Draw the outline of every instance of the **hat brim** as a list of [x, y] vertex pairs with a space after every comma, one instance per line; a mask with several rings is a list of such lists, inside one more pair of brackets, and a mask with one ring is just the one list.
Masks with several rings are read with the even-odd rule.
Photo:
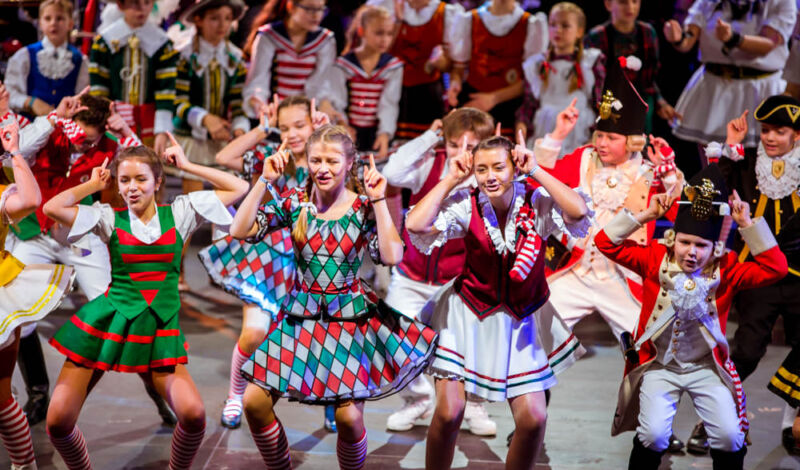
[[203, 0], [196, 3], [184, 11], [179, 17], [179, 21], [185, 25], [193, 24], [193, 19], [197, 14], [209, 9], [219, 8], [225, 6], [230, 7], [233, 11], [234, 20], [238, 20], [244, 15], [245, 4], [238, 0]]

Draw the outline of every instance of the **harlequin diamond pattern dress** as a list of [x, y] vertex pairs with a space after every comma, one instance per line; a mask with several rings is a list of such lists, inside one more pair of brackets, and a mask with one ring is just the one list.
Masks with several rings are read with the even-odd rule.
[[[199, 256], [214, 283], [248, 303], [255, 304], [274, 316], [278, 313], [281, 302], [293, 284], [296, 268], [289, 231], [286, 228], [272, 232], [256, 244], [236, 239], [229, 235], [216, 241], [199, 252]], [[244, 154], [243, 159], [243, 171], [241, 177], [250, 181], [253, 175], [261, 174], [265, 157], [275, 152], [271, 145], [260, 145]], [[281, 192], [295, 187], [302, 186], [307, 176], [307, 169], [298, 167], [291, 175], [281, 176], [274, 186]]]
[[[242, 367], [242, 373], [249, 380], [267, 389], [286, 395], [289, 399], [314, 404], [326, 404], [349, 399], [378, 399], [400, 390], [425, 369], [435, 348], [437, 336], [433, 330], [387, 307], [357, 275], [364, 256], [369, 253], [376, 262], [380, 261], [375, 223], [371, 205], [366, 197], [358, 196], [344, 216], [335, 220], [318, 219], [309, 209], [306, 241], [301, 243], [293, 242], [298, 274], [290, 292], [283, 300], [278, 321], [263, 343]], [[293, 227], [300, 215], [300, 192], [293, 190], [285, 194], [282, 202], [271, 201], [258, 212], [259, 231], [253, 241], [262, 239], [275, 230]]]

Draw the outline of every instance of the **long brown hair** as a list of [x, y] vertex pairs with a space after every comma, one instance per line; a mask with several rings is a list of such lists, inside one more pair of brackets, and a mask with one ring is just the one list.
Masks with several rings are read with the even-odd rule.
[[[351, 166], [347, 181], [348, 187], [359, 194], [364, 194], [363, 187], [358, 177], [357, 160], [357, 152], [356, 147], [347, 129], [342, 126], [328, 124], [315, 130], [306, 142], [306, 154], [308, 155], [312, 145], [320, 143], [325, 145], [338, 144], [341, 148], [346, 161], [350, 162]], [[302, 243], [306, 240], [308, 208], [302, 207], [296, 223], [292, 231], [292, 237], [295, 242]], [[315, 188], [313, 180], [310, 174], [306, 181], [305, 189], [301, 195], [301, 202], [313, 201]]]
[[123, 148], [112, 161], [110, 169], [112, 173], [116, 178], [118, 168], [121, 163], [127, 160], [138, 160], [143, 162], [149, 166], [154, 176], [155, 181], [159, 182], [162, 178], [164, 170], [162, 162], [154, 150], [144, 145]]

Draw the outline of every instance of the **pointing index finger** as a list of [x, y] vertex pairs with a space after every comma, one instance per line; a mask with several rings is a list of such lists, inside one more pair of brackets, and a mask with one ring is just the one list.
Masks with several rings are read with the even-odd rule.
[[109, 158], [107, 157], [106, 157], [103, 162], [100, 168], [101, 168], [101, 171], [106, 169], [109, 162]]
[[375, 170], [376, 170], [376, 167], [373, 153], [370, 153], [370, 169]]
[[178, 146], [180, 146], [179, 145], [174, 136], [170, 131], [167, 131], [166, 133], [173, 145]]
[[569, 108], [575, 108], [575, 107], [577, 103], [577, 97], [575, 98], [573, 98], [569, 106]]
[[517, 132], [517, 142], [519, 146], [525, 147], [525, 141], [522, 129], [519, 129]]

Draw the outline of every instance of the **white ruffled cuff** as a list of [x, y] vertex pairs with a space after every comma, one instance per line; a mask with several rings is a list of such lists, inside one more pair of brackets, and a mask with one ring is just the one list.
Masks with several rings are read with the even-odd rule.
[[429, 233], [423, 234], [415, 233], [408, 231], [410, 241], [423, 255], [430, 255], [434, 248], [442, 247], [451, 237], [452, 233], [450, 227], [456, 227], [456, 220], [447, 220], [451, 216], [444, 212], [438, 215], [433, 224], [435, 230]]
[[575, 238], [585, 238], [590, 232], [593, 224], [594, 212], [591, 197], [585, 193], [581, 188], [574, 188], [574, 191], [578, 193], [584, 200], [587, 206], [588, 210], [587, 214], [577, 220], [571, 221], [565, 218], [561, 207], [554, 204], [552, 218], [562, 233], [567, 233]]
[[744, 241], [749, 248], [754, 257], [776, 246], [777, 242], [767, 223], [763, 217], [759, 217], [753, 220], [753, 224], [748, 227], [738, 229]]
[[192, 207], [196, 213], [208, 221], [221, 226], [231, 225], [233, 218], [228, 210], [213, 190], [205, 190], [190, 192], [187, 196]]
[[616, 245], [620, 244], [642, 226], [628, 209], [623, 209], [603, 228], [610, 241]]

